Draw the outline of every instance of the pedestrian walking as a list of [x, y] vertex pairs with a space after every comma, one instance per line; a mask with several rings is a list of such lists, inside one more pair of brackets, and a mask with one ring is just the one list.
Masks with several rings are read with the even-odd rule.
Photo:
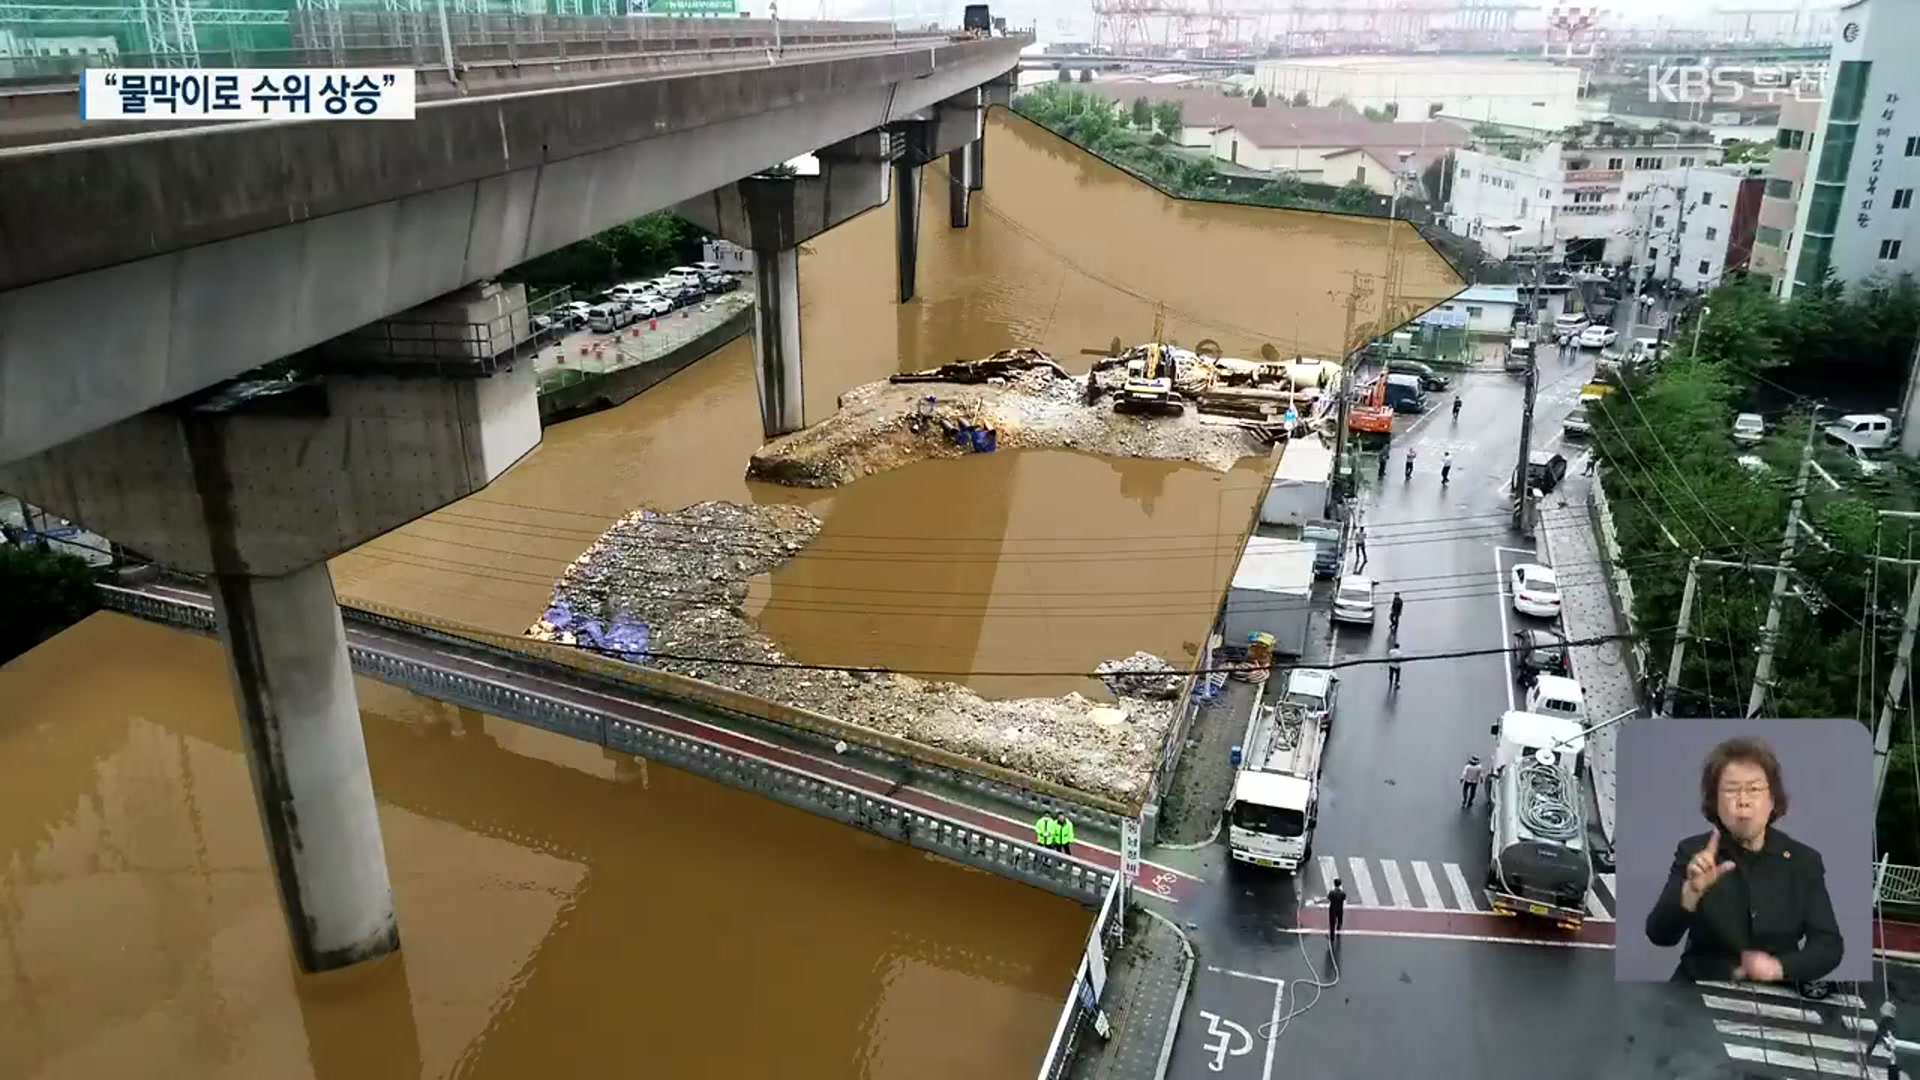
[[1390, 648], [1388, 653], [1389, 687], [1391, 692], [1397, 692], [1401, 683], [1401, 670], [1402, 652], [1396, 641]]
[[1379, 454], [1377, 458], [1377, 480], [1383, 482], [1387, 472], [1389, 461], [1389, 454], [1383, 449]]
[[1390, 637], [1397, 639], [1404, 603], [1401, 593], [1395, 592], [1390, 607]]
[[1476, 754], [1470, 757], [1461, 774], [1462, 794], [1462, 807], [1469, 809], [1475, 805], [1481, 784], [1485, 778], [1485, 767]]
[[1368, 558], [1366, 543], [1366, 529], [1362, 525], [1357, 531], [1355, 536], [1356, 570], [1363, 570], [1367, 564]]
[[1043, 813], [1034, 825], [1035, 835], [1035, 843], [1042, 848], [1051, 849], [1056, 847], [1058, 824], [1051, 815]]
[[1341, 878], [1336, 878], [1326, 896], [1329, 918], [1329, 932], [1330, 940], [1337, 942], [1343, 922], [1345, 905], [1347, 898]]
[[1598, 447], [1587, 449], [1582, 468], [1582, 474], [1586, 476], [1593, 476], [1597, 467], [1598, 455]]
[[1074, 826], [1070, 818], [1063, 814], [1057, 819], [1056, 830], [1057, 850], [1068, 855], [1072, 855], [1072, 846], [1075, 840]]

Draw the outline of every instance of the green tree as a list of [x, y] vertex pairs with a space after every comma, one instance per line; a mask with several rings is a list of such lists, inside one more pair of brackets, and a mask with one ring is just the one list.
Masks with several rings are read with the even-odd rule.
[[1769, 142], [1737, 140], [1725, 145], [1723, 159], [1726, 164], [1744, 164], [1765, 162], [1770, 159], [1772, 146]]
[[1250, 106], [1258, 108], [1265, 108], [1268, 104], [1268, 99], [1264, 90], [1260, 89], [1255, 89], [1250, 100]]
[[11, 545], [0, 545], [0, 665], [19, 656], [95, 611], [99, 603], [92, 570], [83, 560], [63, 553]]
[[610, 229], [527, 262], [510, 273], [510, 278], [537, 286], [572, 286], [587, 292], [625, 277], [645, 275], [697, 257], [703, 234], [690, 223], [670, 213], [657, 212]]
[[1151, 103], [1145, 96], [1134, 98], [1130, 108], [1130, 120], [1134, 128], [1145, 130], [1152, 126], [1153, 115]]
[[1305, 107], [1309, 106], [1311, 100], [1308, 94], [1305, 90], [1299, 90], [1293, 96], [1292, 101], [1292, 105], [1296, 107]]
[[1177, 138], [1182, 127], [1182, 104], [1177, 101], [1161, 101], [1153, 104], [1154, 126], [1169, 138]]
[[1334, 196], [1333, 205], [1335, 209], [1348, 212], [1358, 212], [1373, 206], [1375, 199], [1375, 192], [1362, 181], [1356, 179], [1343, 185]]
[[1444, 203], [1451, 194], [1455, 161], [1453, 153], [1449, 152], [1428, 164], [1422, 171], [1422, 185], [1429, 201], [1438, 204]]

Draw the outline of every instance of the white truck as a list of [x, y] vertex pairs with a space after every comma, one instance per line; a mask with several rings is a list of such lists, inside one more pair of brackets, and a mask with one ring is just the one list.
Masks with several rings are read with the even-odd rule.
[[1592, 870], [1579, 776], [1580, 760], [1587, 739], [1581, 719], [1508, 710], [1492, 728], [1495, 741], [1489, 785], [1491, 843], [1486, 895], [1495, 914], [1544, 918], [1567, 930], [1578, 930], [1586, 917]]
[[1294, 873], [1307, 861], [1317, 816], [1320, 772], [1338, 677], [1323, 669], [1295, 669], [1289, 676], [1287, 692], [1279, 703], [1257, 705], [1238, 753], [1234, 790], [1227, 809], [1230, 855], [1235, 860]]

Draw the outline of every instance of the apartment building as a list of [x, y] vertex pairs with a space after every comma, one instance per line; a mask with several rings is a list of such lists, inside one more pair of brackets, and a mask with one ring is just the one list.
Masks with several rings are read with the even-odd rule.
[[1777, 292], [1784, 286], [1793, 252], [1792, 242], [1802, 193], [1805, 187], [1813, 142], [1824, 106], [1818, 94], [1797, 92], [1782, 103], [1771, 156], [1768, 162], [1749, 270], [1753, 277], [1769, 283]]
[[1701, 291], [1717, 286], [1727, 275], [1750, 267], [1765, 183], [1761, 168], [1753, 166], [1721, 165], [1682, 169], [1671, 183], [1655, 183], [1638, 203], [1639, 222], [1634, 233], [1641, 250], [1634, 258], [1638, 281], [1665, 280], [1688, 290]]
[[1686, 170], [1719, 164], [1723, 152], [1706, 133], [1689, 130], [1632, 131], [1603, 124], [1582, 128], [1572, 140], [1501, 152], [1474, 150], [1458, 151], [1448, 209], [1448, 228], [1457, 234], [1476, 240], [1496, 260], [1539, 252], [1571, 264], [1621, 264], [1645, 258], [1648, 217], [1642, 204], [1654, 190], [1681, 188]]
[[1803, 191], [1798, 198], [1791, 238], [1782, 237], [1787, 267], [1777, 286], [1782, 298], [1830, 273], [1843, 282], [1859, 281], [1876, 273], [1910, 271], [1920, 264], [1920, 230], [1915, 227], [1914, 196], [1920, 185], [1920, 63], [1920, 5], [1908, 0], [1856, 0], [1839, 8], [1839, 29], [1833, 38], [1826, 97], [1810, 145]]

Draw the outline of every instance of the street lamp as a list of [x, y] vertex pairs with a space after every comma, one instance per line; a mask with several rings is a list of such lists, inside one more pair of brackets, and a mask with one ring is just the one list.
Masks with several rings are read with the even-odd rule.
[[1698, 349], [1700, 334], [1705, 321], [1711, 314], [1711, 308], [1703, 305], [1697, 318], [1693, 335], [1690, 355], [1692, 359], [1698, 360]]

